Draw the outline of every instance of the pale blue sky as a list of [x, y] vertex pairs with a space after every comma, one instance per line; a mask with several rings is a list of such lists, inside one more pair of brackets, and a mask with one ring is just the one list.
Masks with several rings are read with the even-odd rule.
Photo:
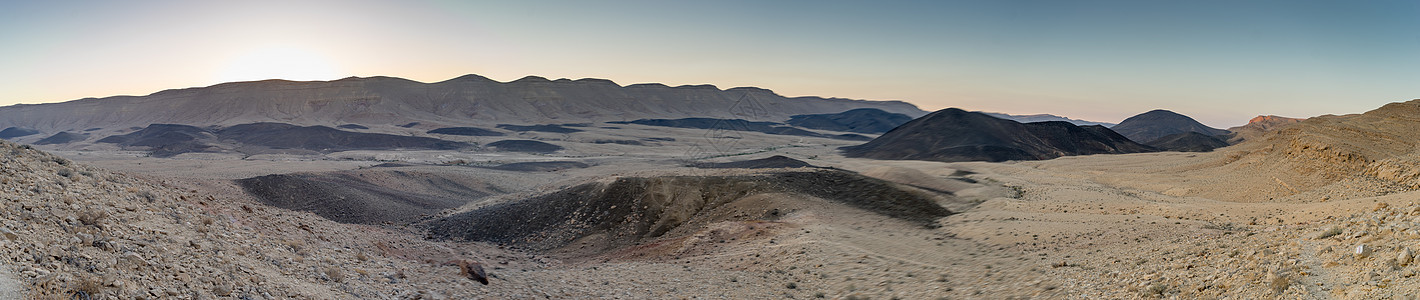
[[280, 78], [304, 80], [383, 75], [432, 82], [472, 73], [507, 82], [529, 74], [553, 78], [607, 78], [619, 83], [714, 84], [721, 87], [758, 86], [789, 96], [809, 95], [912, 102], [929, 111], [949, 107], [1023, 114], [1043, 112], [1110, 123], [1155, 108], [1173, 109], [1216, 127], [1235, 126], [1260, 113], [1297, 117], [1364, 112], [1390, 102], [1420, 98], [1420, 2], [1412, 1], [139, 1], [41, 1], [0, 3], [0, 104], [53, 102], [124, 94], [143, 95], [165, 89], [212, 85], [223, 81]]

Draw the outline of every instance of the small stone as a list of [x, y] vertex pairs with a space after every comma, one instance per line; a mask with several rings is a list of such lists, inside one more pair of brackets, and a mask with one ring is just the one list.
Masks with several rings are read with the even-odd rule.
[[1364, 258], [1368, 257], [1374, 253], [1374, 247], [1369, 246], [1364, 244], [1357, 246], [1354, 251], [1354, 255], [1358, 258]]
[[1398, 255], [1396, 259], [1397, 263], [1402, 266], [1408, 266], [1412, 261], [1414, 257], [1414, 253], [1408, 248], [1401, 251]]
[[9, 240], [14, 240], [18, 239], [18, 235], [9, 229], [1, 227], [0, 228], [0, 235]]

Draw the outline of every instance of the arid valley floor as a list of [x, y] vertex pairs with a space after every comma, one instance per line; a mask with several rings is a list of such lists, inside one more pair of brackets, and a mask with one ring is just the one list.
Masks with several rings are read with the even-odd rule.
[[[1355, 187], [1336, 195], [1282, 198], [1296, 190], [1274, 174], [1217, 169], [1219, 163], [1250, 159], [1244, 146], [1203, 153], [1156, 153], [1067, 157], [1047, 161], [946, 163], [843, 158], [835, 148], [855, 143], [814, 137], [788, 142], [781, 136], [747, 133], [735, 141], [737, 147], [759, 153], [714, 158], [709, 161], [740, 161], [779, 155], [888, 181], [901, 188], [930, 197], [955, 213], [925, 225], [797, 193], [761, 193], [733, 203], [733, 207], [686, 216], [684, 224], [660, 236], [601, 251], [582, 251], [568, 247], [539, 251], [492, 243], [429, 239], [419, 226], [340, 224], [311, 213], [268, 207], [230, 180], [292, 172], [352, 172], [394, 181], [414, 173], [475, 183], [503, 192], [472, 202], [462, 210], [556, 191], [579, 184], [625, 177], [738, 175], [821, 170], [816, 168], [710, 169], [686, 167], [686, 156], [709, 142], [698, 130], [646, 130], [643, 134], [678, 138], [658, 147], [588, 144], [556, 154], [536, 155], [448, 151], [396, 152], [343, 152], [326, 155], [251, 157], [196, 154], [171, 158], [142, 157], [142, 153], [53, 149], [52, 154], [5, 142], [3, 205], [8, 212], [0, 247], [7, 268], [0, 288], [37, 297], [73, 295], [73, 291], [116, 298], [446, 298], [814, 299], [1197, 298], [1383, 298], [1417, 293], [1416, 267], [1408, 266], [1417, 233], [1420, 193], [1393, 193], [1380, 186]], [[474, 166], [529, 161], [577, 161], [591, 167], [534, 172], [493, 170]], [[487, 286], [461, 275], [459, 259], [481, 263], [491, 277]], [[710, 192], [690, 185], [666, 185], [659, 193], [672, 198]]]
[[1420, 250], [1420, 167], [1420, 100], [1394, 103], [1360, 114], [1292, 119], [1264, 115], [1231, 130], [1209, 128], [1173, 111], [1153, 110], [1108, 127], [1045, 115], [1028, 116], [1056, 121], [1023, 123], [956, 108], [927, 113], [907, 103], [808, 97], [787, 98], [762, 89], [644, 84], [621, 86], [606, 80], [526, 78], [505, 83], [469, 75], [433, 84], [379, 76], [322, 82], [260, 81], [50, 104], [0, 107], [0, 137], [0, 236], [0, 299], [990, 299], [1111, 299], [1138, 298], [1229, 299], [1410, 299], [1420, 292], [1415, 251]]

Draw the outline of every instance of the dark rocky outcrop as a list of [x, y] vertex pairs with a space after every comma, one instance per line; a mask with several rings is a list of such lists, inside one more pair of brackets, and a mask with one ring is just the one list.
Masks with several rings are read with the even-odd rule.
[[912, 120], [910, 116], [904, 114], [890, 113], [879, 109], [867, 108], [861, 108], [834, 114], [793, 115], [786, 123], [795, 126], [813, 129], [878, 134], [886, 132]]
[[1165, 151], [1194, 152], [1208, 152], [1217, 148], [1226, 147], [1229, 143], [1219, 138], [1219, 136], [1211, 136], [1193, 131], [1166, 136], [1148, 143], [1146, 145]]
[[1187, 116], [1166, 110], [1153, 110], [1126, 119], [1110, 129], [1136, 142], [1147, 143], [1171, 135], [1188, 132], [1196, 132], [1211, 136], [1224, 135], [1230, 133], [1225, 130], [1208, 127]]
[[169, 157], [184, 153], [195, 152], [204, 152], [212, 148], [217, 139], [216, 135], [205, 129], [189, 125], [171, 124], [152, 124], [147, 127], [128, 134], [108, 136], [97, 141], [99, 143], [111, 143], [126, 147], [143, 147], [149, 150], [151, 155], [155, 157]]
[[84, 134], [69, 132], [63, 132], [50, 136], [35, 142], [32, 144], [39, 145], [66, 144], [74, 142], [86, 140], [88, 138], [88, 134]]
[[829, 138], [849, 140], [866, 140], [871, 139], [865, 136], [853, 134], [828, 135], [783, 125], [779, 123], [750, 121], [738, 119], [690, 118], [681, 119], [644, 119], [626, 122], [608, 122], [616, 124], [633, 124], [668, 127], [734, 131], [759, 132], [768, 134], [798, 136]]
[[487, 144], [489, 146], [501, 151], [517, 152], [536, 153], [551, 153], [565, 149], [563, 147], [556, 145], [539, 141], [529, 140], [503, 140]]
[[472, 200], [503, 192], [497, 188], [468, 178], [453, 178], [440, 174], [405, 171], [362, 170], [321, 173], [276, 174], [236, 180], [240, 186], [266, 204], [291, 210], [308, 211], [337, 222], [362, 224], [403, 223], [413, 222], [425, 216], [433, 215], [443, 210], [460, 206]]
[[126, 147], [139, 147], [149, 150], [152, 156], [167, 157], [190, 152], [210, 152], [220, 148], [236, 149], [241, 147], [245, 151], [255, 151], [259, 148], [276, 149], [296, 149], [319, 152], [329, 152], [357, 150], [420, 149], [451, 150], [473, 146], [466, 143], [442, 140], [433, 138], [405, 136], [387, 134], [350, 132], [322, 126], [301, 126], [279, 123], [254, 123], [233, 126], [215, 131], [193, 126], [173, 124], [154, 124], [129, 134], [109, 136], [96, 141], [100, 143], [111, 143]]
[[609, 183], [590, 183], [519, 201], [496, 204], [425, 223], [431, 236], [440, 239], [459, 239], [516, 245], [537, 250], [548, 250], [561, 247], [579, 239], [587, 243], [583, 247], [610, 250], [665, 236], [683, 235], [694, 230], [677, 230], [685, 224], [707, 224], [729, 218], [744, 221], [774, 219], [785, 213], [775, 206], [749, 200], [752, 196], [770, 193], [782, 193], [812, 196], [896, 218], [927, 225], [952, 213], [921, 194], [901, 189], [888, 182], [838, 170], [803, 171], [740, 176], [677, 176], [642, 178], [638, 177], [621, 178]]
[[501, 129], [524, 132], [529, 131], [555, 133], [572, 133], [581, 132], [584, 130], [564, 127], [561, 125], [552, 124], [536, 125], [522, 125], [500, 124], [495, 127]]
[[811, 167], [817, 167], [803, 161], [779, 155], [775, 155], [767, 158], [721, 163], [695, 163], [690, 165], [699, 168], [743, 168], [752, 169], [775, 168], [788, 168]]
[[463, 136], [504, 136], [504, 133], [476, 127], [450, 127], [446, 128], [440, 128], [428, 131], [425, 133], [434, 134], [456, 135]]
[[8, 127], [0, 131], [0, 139], [9, 139], [37, 134], [41, 133], [39, 131], [32, 129], [16, 127]]
[[1151, 148], [1134, 142], [1102, 126], [1078, 126], [1065, 122], [1047, 122], [1023, 123], [991, 117], [985, 114], [949, 108], [928, 115], [905, 124], [865, 144], [841, 148], [845, 156], [884, 159], [930, 160], [951, 162], [970, 161], [1041, 160], [1073, 155], [1136, 153], [1155, 151]]
[[569, 161], [547, 161], [545, 162], [527, 162], [511, 163], [488, 167], [484, 168], [499, 170], [526, 172], [551, 172], [572, 169], [587, 168], [591, 166], [583, 162]]
[[279, 123], [253, 123], [228, 127], [216, 132], [221, 138], [236, 141], [243, 144], [290, 149], [303, 149], [324, 152], [342, 151], [359, 149], [364, 150], [417, 149], [452, 150], [472, 146], [466, 143], [423, 137], [417, 137], [375, 133], [361, 133], [344, 131], [322, 126], [301, 126]]

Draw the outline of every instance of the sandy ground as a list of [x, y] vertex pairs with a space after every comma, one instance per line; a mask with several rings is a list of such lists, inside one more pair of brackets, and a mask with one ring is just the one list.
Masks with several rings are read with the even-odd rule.
[[8, 266], [0, 266], [0, 300], [17, 300], [22, 299], [23, 293], [25, 291], [23, 283], [15, 278], [15, 275], [10, 271]]
[[[730, 151], [707, 150], [703, 131], [628, 126], [626, 130], [585, 133], [627, 139], [672, 136], [678, 140], [650, 147], [576, 142], [589, 136], [530, 133], [525, 137], [548, 140], [570, 149], [553, 155], [476, 152], [349, 152], [316, 157], [279, 157], [181, 156], [176, 159], [143, 158], [122, 151], [63, 151], [57, 153], [76, 161], [153, 180], [194, 195], [215, 195], [201, 204], [186, 202], [229, 217], [247, 235], [259, 234], [266, 241], [297, 241], [322, 249], [302, 262], [291, 252], [267, 255], [306, 268], [321, 256], [366, 273], [340, 284], [311, 278], [310, 272], [266, 273], [289, 286], [318, 286], [308, 298], [412, 298], [419, 295], [500, 299], [552, 298], [693, 299], [815, 299], [1000, 299], [1243, 298], [1368, 299], [1402, 297], [1420, 292], [1420, 280], [1408, 254], [1419, 250], [1420, 222], [1415, 222], [1420, 194], [1407, 192], [1376, 196], [1371, 189], [1327, 199], [1270, 201], [1256, 194], [1285, 192], [1287, 176], [1262, 173], [1232, 173], [1214, 168], [1228, 153], [1163, 153], [1069, 157], [1047, 161], [995, 163], [951, 163], [847, 159], [833, 149], [853, 142], [743, 133]], [[387, 161], [438, 163], [456, 160], [475, 165], [527, 161], [580, 161], [593, 167], [542, 173], [493, 171], [462, 166], [418, 166], [413, 168], [457, 168], [459, 176], [479, 176], [512, 188], [511, 193], [468, 204], [464, 211], [494, 201], [509, 201], [615, 176], [700, 175], [712, 172], [682, 166], [691, 157], [723, 162], [772, 156], [783, 155], [821, 166], [845, 169], [914, 187], [952, 193], [954, 201], [942, 203], [957, 214], [938, 220], [939, 228], [928, 228], [815, 198], [790, 195], [760, 195], [793, 211], [773, 222], [721, 222], [694, 229], [691, 233], [608, 253], [584, 256], [537, 253], [482, 243], [429, 241], [415, 228], [338, 224], [307, 213], [270, 209], [243, 212], [259, 203], [227, 180], [267, 174], [359, 169]], [[487, 287], [459, 277], [457, 269], [429, 261], [462, 256], [483, 262], [495, 277]], [[346, 261], [356, 252], [383, 253], [368, 261]], [[383, 275], [403, 270], [404, 279]], [[1349, 192], [1337, 186], [1337, 196]]]

